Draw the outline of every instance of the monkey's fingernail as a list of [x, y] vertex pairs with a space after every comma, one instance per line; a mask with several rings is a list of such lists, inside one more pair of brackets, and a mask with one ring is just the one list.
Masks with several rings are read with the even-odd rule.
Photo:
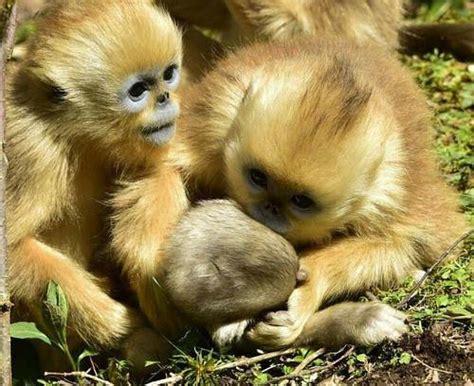
[[296, 278], [297, 282], [304, 282], [308, 280], [309, 275], [307, 271], [305, 270], [299, 270], [297, 273]]

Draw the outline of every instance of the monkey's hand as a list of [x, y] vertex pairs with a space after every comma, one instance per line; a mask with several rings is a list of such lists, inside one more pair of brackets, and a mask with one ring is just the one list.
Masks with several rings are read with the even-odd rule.
[[313, 295], [314, 288], [310, 278], [306, 277], [304, 282], [292, 292], [288, 301], [288, 311], [279, 311], [270, 313], [265, 316], [264, 320], [258, 323], [246, 333], [247, 338], [253, 343], [259, 347], [269, 350], [274, 350], [286, 347], [291, 346], [301, 333], [306, 323], [315, 312], [317, 308], [317, 304]]

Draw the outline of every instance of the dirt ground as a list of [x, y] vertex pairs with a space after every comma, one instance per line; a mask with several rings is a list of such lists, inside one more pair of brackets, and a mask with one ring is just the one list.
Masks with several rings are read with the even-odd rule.
[[[421, 335], [417, 336], [405, 336], [402, 341], [395, 343], [389, 343], [375, 347], [370, 353], [371, 360], [375, 367], [369, 368], [366, 375], [355, 378], [351, 377], [347, 363], [342, 364], [338, 369], [327, 374], [325, 385], [346, 383], [366, 385], [381, 384], [385, 385], [438, 384], [461, 385], [473, 385], [474, 377], [474, 346], [471, 334], [460, 327], [456, 327], [451, 323], [436, 323]], [[409, 364], [392, 364], [391, 359], [401, 350], [410, 354], [411, 360]]]

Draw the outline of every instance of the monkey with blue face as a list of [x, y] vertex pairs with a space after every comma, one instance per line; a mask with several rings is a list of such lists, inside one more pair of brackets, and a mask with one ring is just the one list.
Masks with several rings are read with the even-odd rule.
[[[10, 257], [9, 282], [16, 315], [42, 324], [39, 308], [49, 281], [54, 281], [64, 290], [69, 304], [69, 342], [72, 348], [83, 342], [96, 349], [122, 349], [132, 362], [141, 363], [154, 357], [166, 346], [160, 336], [148, 327], [149, 323], [159, 329], [173, 313], [158, 313], [159, 300], [150, 295], [160, 261], [160, 249], [167, 234], [187, 206], [186, 194], [180, 176], [166, 161], [175, 132], [179, 106], [176, 94], [181, 66], [181, 34], [168, 15], [148, 1], [71, 0], [58, 2], [46, 9], [24, 59], [15, 71], [9, 69], [7, 89], [7, 137], [6, 152], [9, 160], [6, 196], [7, 203], [8, 245]], [[90, 270], [96, 259], [96, 251], [110, 240], [110, 254], [137, 297], [142, 312], [113, 299]], [[144, 348], [134, 343], [144, 340], [148, 343]]]

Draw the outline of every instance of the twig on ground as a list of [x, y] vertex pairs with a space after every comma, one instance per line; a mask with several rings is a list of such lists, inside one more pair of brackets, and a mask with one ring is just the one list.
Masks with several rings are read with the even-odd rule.
[[166, 385], [173, 384], [179, 382], [180, 382], [183, 380], [183, 376], [179, 374], [173, 376], [155, 381], [147, 383], [146, 384], [145, 386], [151, 386]]
[[411, 357], [421, 364], [427, 368], [432, 369], [430, 370], [435, 370], [444, 373], [448, 374], [452, 374], [454, 373], [446, 370], [445, 370], [433, 367], [429, 365], [420, 359], [416, 357], [413, 353], [410, 353]]
[[248, 366], [270, 359], [280, 356], [292, 354], [296, 352], [296, 349], [292, 348], [289, 349], [262, 354], [254, 357], [248, 358], [245, 357], [233, 362], [221, 365], [216, 367], [215, 370], [217, 372], [225, 370], [242, 366]]
[[354, 346], [350, 346], [347, 350], [341, 357], [325, 366], [316, 366], [306, 370], [301, 371], [299, 374], [295, 374], [295, 372], [279, 377], [273, 378], [267, 382], [261, 384], [261, 386], [267, 385], [271, 385], [282, 381], [289, 380], [296, 380], [303, 379], [303, 377], [314, 374], [328, 369], [333, 367], [346, 358], [351, 355], [355, 348]]
[[308, 365], [318, 357], [325, 353], [327, 351], [323, 348], [318, 350], [305, 358], [295, 369], [292, 373], [292, 374], [297, 375], [301, 373]]
[[474, 229], [471, 229], [466, 232], [460, 237], [444, 252], [441, 255], [437, 260], [426, 272], [421, 279], [417, 282], [409, 293], [397, 306], [398, 309], [406, 305], [413, 298], [429, 276], [435, 271], [458, 246], [462, 242], [466, 239], [473, 233], [474, 233]]
[[350, 345], [352, 346], [348, 346], [348, 348], [346, 352], [340, 357], [336, 360], [332, 362], [325, 366], [320, 367], [318, 366], [309, 369], [306, 371], [310, 374], [313, 373], [317, 371], [321, 371], [326, 370], [333, 367], [340, 362], [348, 357], [355, 350], [355, 346]]
[[6, 202], [5, 197], [7, 161], [5, 150], [5, 139], [6, 117], [5, 94], [6, 66], [7, 62], [10, 57], [15, 38], [17, 7], [16, 0], [10, 0], [1, 2], [0, 11], [1, 41], [0, 48], [0, 159], [0, 306], [1, 310], [0, 315], [0, 384], [5, 385], [12, 384], [11, 363], [10, 324], [10, 312], [11, 304], [9, 300], [8, 281], [8, 267], [7, 244], [5, 230], [5, 221]]
[[[295, 348], [291, 348], [289, 349], [267, 353], [249, 358], [245, 357], [233, 362], [228, 363], [218, 366], [211, 371], [212, 373], [219, 372], [230, 369], [243, 366], [248, 366], [270, 359], [280, 356], [287, 355], [297, 352]], [[183, 376], [181, 374], [177, 374], [170, 377], [148, 383], [147, 382], [146, 386], [156, 386], [165, 384], [169, 384], [179, 382], [183, 380]]]
[[65, 373], [57, 372], [45, 372], [45, 376], [48, 377], [61, 377], [66, 378], [71, 377], [75, 377], [88, 379], [97, 382], [99, 382], [105, 385], [110, 386], [115, 386], [111, 382], [104, 380], [98, 377], [83, 371], [74, 371], [72, 372], [63, 372]]

